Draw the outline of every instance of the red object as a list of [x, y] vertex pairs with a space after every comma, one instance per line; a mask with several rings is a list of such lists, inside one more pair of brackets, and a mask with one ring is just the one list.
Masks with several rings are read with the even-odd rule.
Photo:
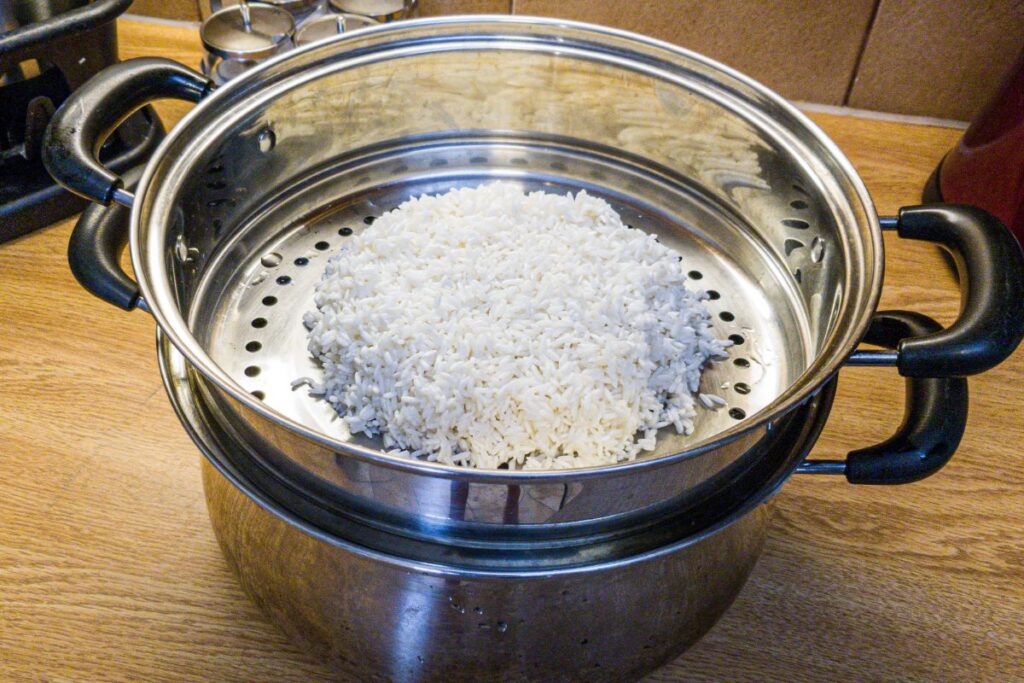
[[994, 96], [971, 124], [955, 148], [945, 157], [938, 170], [938, 189], [942, 201], [971, 204], [985, 209], [996, 216], [1010, 228], [1020, 243], [1024, 245], [1024, 50]]

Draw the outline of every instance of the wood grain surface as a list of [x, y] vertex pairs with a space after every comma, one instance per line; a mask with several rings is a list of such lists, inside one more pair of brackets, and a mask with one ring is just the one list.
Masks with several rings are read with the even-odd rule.
[[134, 0], [128, 11], [132, 14], [183, 21], [199, 21], [201, 17], [199, 2], [195, 0]]
[[[155, 363], [152, 320], [143, 312], [124, 313], [91, 297], [74, 282], [64, 258], [71, 219], [0, 247], [0, 564], [0, 681], [330, 681], [324, 665], [292, 646], [248, 601], [221, 557], [204, 510], [196, 449], [184, 433], [165, 398]], [[1024, 380], [1024, 353], [1019, 352], [999, 369], [972, 380], [969, 431], [952, 462], [938, 476], [903, 487], [855, 487], [835, 478], [794, 477], [780, 493], [766, 552], [734, 606], [708, 636], [679, 660], [649, 677], [651, 681], [1024, 681], [1024, 421], [1019, 401]], [[923, 181], [959, 131], [817, 114], [812, 116], [849, 156], [864, 178], [882, 213], [916, 201]], [[886, 437], [901, 419], [903, 382], [889, 369], [843, 370], [838, 399], [816, 454], [832, 457]], [[934, 248], [886, 236], [887, 272], [882, 307], [916, 309], [949, 323], [958, 311], [956, 284]], [[195, 66], [199, 58], [195, 31], [123, 22], [123, 55], [162, 54]], [[176, 103], [159, 107], [166, 123], [171, 123], [188, 108]]]

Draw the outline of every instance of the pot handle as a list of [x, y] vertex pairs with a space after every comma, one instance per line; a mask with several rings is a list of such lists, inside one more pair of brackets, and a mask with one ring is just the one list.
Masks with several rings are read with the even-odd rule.
[[[129, 312], [137, 307], [146, 310], [145, 302], [141, 297], [139, 285], [120, 267], [120, 256], [128, 243], [130, 223], [130, 209], [121, 205], [106, 206], [92, 203], [84, 210], [71, 234], [68, 246], [68, 261], [72, 272], [78, 282], [88, 291], [99, 298]], [[141, 176], [143, 167], [139, 166], [128, 171], [123, 178], [126, 188], [133, 188]]]
[[97, 151], [105, 140], [124, 119], [149, 102], [163, 98], [177, 98], [197, 102], [213, 91], [214, 84], [198, 73], [174, 61], [158, 58], [137, 58], [109, 66], [72, 93], [54, 115], [45, 133], [42, 155], [45, 166], [54, 179], [70, 191], [100, 204], [107, 205], [114, 201], [129, 207], [135, 197], [124, 188], [123, 180], [100, 163]]
[[901, 375], [919, 378], [965, 376], [987, 371], [1005, 360], [1024, 339], [1024, 254], [1014, 235], [996, 218], [982, 209], [967, 205], [933, 204], [902, 208], [895, 220], [882, 220], [883, 227], [892, 228], [903, 238], [936, 242], [954, 255], [961, 285], [961, 314], [950, 327], [900, 341], [897, 348], [896, 365]]
[[[851, 484], [901, 484], [913, 482], [934, 474], [948, 462], [958, 446], [966, 428], [968, 409], [968, 381], [961, 377], [914, 377], [906, 378], [906, 401], [903, 421], [894, 435], [882, 443], [850, 452], [844, 460], [807, 460], [797, 467], [796, 473], [813, 474], [843, 474]], [[864, 342], [895, 350], [913, 339], [938, 334], [943, 328], [931, 318], [919, 313], [900, 311], [884, 311], [875, 315]]]

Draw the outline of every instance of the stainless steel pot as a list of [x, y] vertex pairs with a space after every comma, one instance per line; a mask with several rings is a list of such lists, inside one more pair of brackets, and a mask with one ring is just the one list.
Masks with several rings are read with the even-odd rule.
[[[914, 207], [880, 223], [906, 237], [934, 240], [959, 252], [965, 299], [962, 317], [946, 331], [918, 314], [876, 311], [883, 265], [881, 233], [871, 202], [848, 162], [813, 124], [771, 92], [715, 62], [668, 45], [608, 29], [550, 20], [488, 17], [423, 21], [363, 30], [274, 59], [219, 90], [188, 69], [162, 60], [141, 60], [116, 66], [75, 94], [49, 129], [48, 166], [65, 185], [100, 202], [132, 205], [130, 229], [124, 207], [88, 211], [73, 234], [69, 255], [74, 274], [92, 292], [126, 309], [145, 308], [159, 323], [161, 365], [172, 402], [209, 464], [203, 467], [208, 506], [222, 548], [249, 593], [286, 631], [358, 677], [384, 679], [619, 680], [640, 675], [677, 655], [711, 626], [740, 589], [763, 544], [770, 497], [793, 471], [843, 474], [855, 483], [904, 483], [940, 469], [956, 448], [967, 421], [966, 375], [998, 364], [1024, 337], [1024, 260], [1012, 236], [987, 214], [965, 207]], [[729, 396], [729, 410], [701, 415], [691, 439], [660, 434], [658, 451], [630, 464], [556, 472], [470, 470], [387, 456], [372, 441], [338, 439], [328, 408], [289, 388], [293, 378], [317, 372], [305, 352], [302, 318], [325, 253], [409, 195], [484, 182], [496, 177], [554, 191], [585, 189], [608, 199], [628, 221], [678, 248], [694, 280], [709, 289], [722, 334], [736, 341], [732, 358], [704, 373], [705, 388]], [[894, 365], [908, 378], [907, 416], [894, 438], [836, 461], [803, 461], [827, 416], [836, 373], [843, 364]], [[97, 163], [92, 150], [125, 111], [161, 95], [203, 100], [164, 142], [133, 191]], [[119, 269], [117, 258], [129, 234], [137, 285]], [[855, 351], [862, 340], [885, 350]]]
[[224, 554], [247, 592], [287, 634], [357, 680], [518, 681], [629, 680], [673, 659], [706, 632], [735, 598], [761, 552], [770, 516], [769, 498], [814, 441], [825, 422], [834, 391], [832, 385], [784, 422], [785, 447], [763, 452], [759, 468], [736, 480], [730, 494], [709, 502], [698, 511], [678, 515], [645, 532], [613, 538], [580, 539], [550, 547], [505, 545], [495, 549], [412, 541], [365, 525], [342, 510], [331, 510], [298, 497], [245, 454], [249, 447], [222, 430], [212, 415], [217, 408], [204, 402], [187, 363], [163, 337], [157, 340], [160, 365], [171, 400], [183, 424], [204, 453], [203, 482], [211, 520]]
[[[381, 526], [425, 537], [535, 539], [621, 532], [725, 489], [774, 442], [777, 422], [813, 398], [844, 364], [895, 365], [907, 377], [936, 378], [926, 394], [911, 393], [911, 416], [901, 433], [883, 445], [855, 452], [849, 461], [805, 466], [863, 482], [902, 481], [926, 475], [951, 454], [959, 440], [956, 423], [945, 419], [946, 378], [982, 371], [1003, 360], [1024, 336], [1024, 290], [1021, 251], [1007, 231], [987, 214], [965, 207], [912, 207], [881, 227], [949, 246], [961, 255], [965, 311], [951, 328], [900, 341], [895, 351], [855, 351], [869, 331], [883, 278], [881, 229], [865, 189], [849, 163], [820, 130], [780, 97], [722, 65], [670, 45], [611, 29], [537, 18], [485, 17], [414, 21], [367, 29], [283, 55], [218, 90], [195, 72], [165, 60], [137, 60], [114, 66], [72, 96], [50, 125], [47, 164], [58, 181], [99, 202], [132, 205], [130, 240], [136, 285], [116, 265], [124, 234], [82, 231], [73, 239], [72, 266], [85, 287], [119, 306], [145, 308], [198, 374], [197, 391], [214, 406], [222, 428], [257, 446], [251, 456], [295, 487], [348, 508]], [[293, 379], [318, 372], [306, 351], [302, 319], [327, 252], [408, 196], [497, 179], [552, 191], [586, 190], [609, 200], [629, 222], [678, 249], [695, 282], [711, 291], [719, 331], [736, 342], [731, 359], [706, 371], [702, 386], [729, 399], [728, 410], [700, 414], [693, 436], [660, 434], [657, 451], [632, 463], [557, 472], [471, 470], [386, 455], [373, 440], [339, 438], [329, 407], [291, 389]], [[94, 158], [99, 141], [131, 108], [165, 95], [202, 101], [168, 137], [150, 162], [134, 194]]]
[[[204, 454], [203, 480], [211, 521], [225, 555], [249, 595], [287, 634], [357, 680], [454, 681], [618, 681], [635, 679], [678, 656], [713, 625], [739, 592], [762, 550], [770, 516], [772, 496], [810, 449], [828, 417], [836, 382], [780, 422], [777, 445], [760, 452], [757, 467], [735, 479], [730, 487], [692, 510], [679, 510], [651, 528], [611, 537], [573, 538], [557, 543], [497, 543], [490, 547], [439, 538], [430, 543], [380, 531], [344, 509], [334, 509], [295, 490], [249, 456], [250, 445], [225, 432], [196, 387], [197, 377], [186, 360], [160, 335], [157, 352], [168, 394], [183, 424]], [[936, 329], [926, 318], [886, 314], [878, 341], [891, 345], [901, 336]], [[966, 380], [942, 381], [957, 397], [951, 421], [966, 420]], [[914, 382], [917, 391], [937, 381]]]

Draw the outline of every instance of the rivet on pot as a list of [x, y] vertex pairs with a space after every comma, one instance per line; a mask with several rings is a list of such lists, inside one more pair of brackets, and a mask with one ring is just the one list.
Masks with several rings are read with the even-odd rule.
[[813, 240], [811, 246], [811, 260], [815, 263], [819, 263], [823, 260], [826, 249], [826, 244], [824, 239], [817, 235]]
[[260, 151], [264, 153], [268, 153], [273, 150], [276, 144], [276, 135], [271, 128], [266, 128], [258, 134], [257, 140]]
[[177, 258], [181, 263], [187, 263], [190, 259], [190, 253], [183, 236], [179, 234], [176, 239], [174, 251]]

